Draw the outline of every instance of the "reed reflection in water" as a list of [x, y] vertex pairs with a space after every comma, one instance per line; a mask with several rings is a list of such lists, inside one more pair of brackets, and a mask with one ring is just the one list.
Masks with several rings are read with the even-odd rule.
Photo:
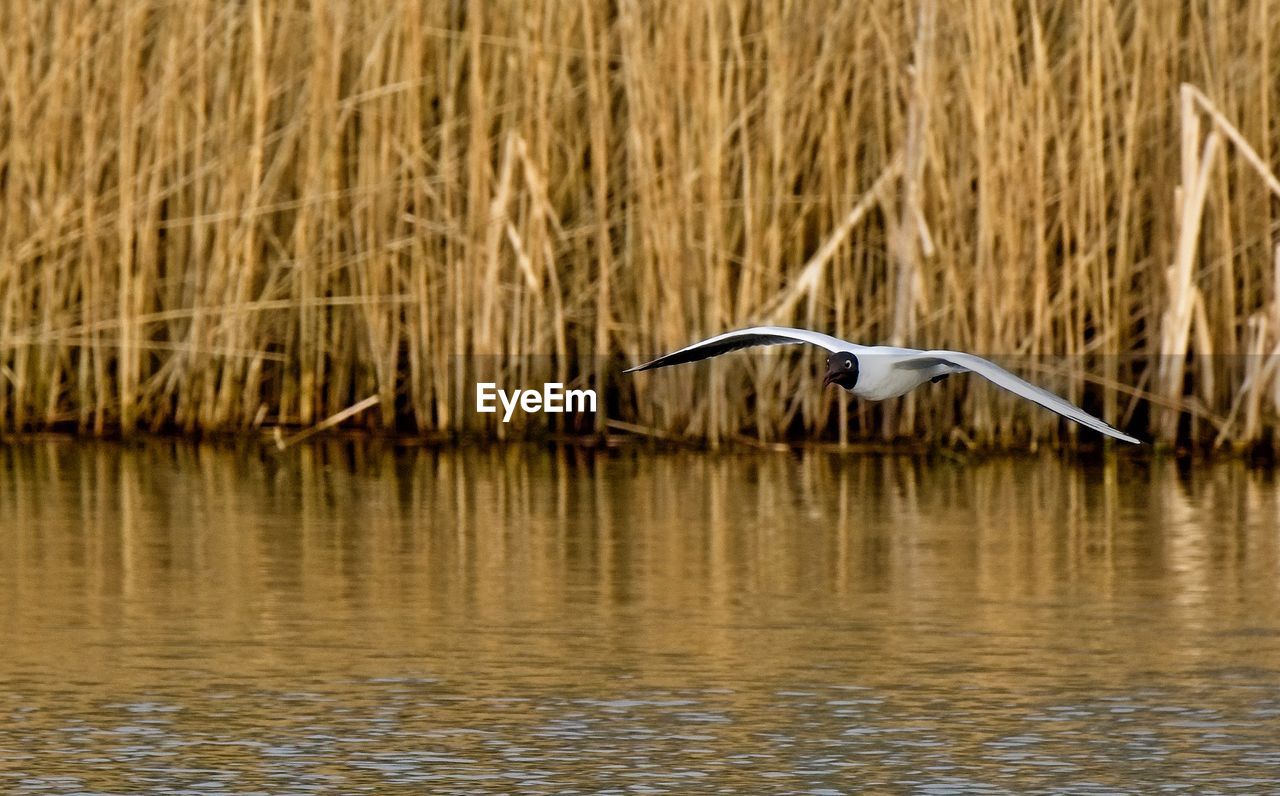
[[53, 441], [0, 449], [0, 716], [0, 789], [9, 792], [483, 792], [844, 792], [858, 787], [923, 791], [1105, 791], [1155, 783], [1195, 790], [1259, 790], [1280, 767], [1280, 489], [1272, 475], [1232, 462], [1181, 468], [1174, 462], [1069, 464], [1051, 457], [960, 462], [826, 455], [595, 454], [575, 449], [398, 450], [330, 442], [282, 454], [158, 442], [132, 447]]

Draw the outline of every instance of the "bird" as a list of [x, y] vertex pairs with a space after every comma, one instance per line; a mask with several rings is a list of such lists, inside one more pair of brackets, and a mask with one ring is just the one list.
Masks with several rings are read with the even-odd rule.
[[1122, 432], [1064, 399], [1013, 374], [989, 360], [971, 353], [946, 350], [925, 350], [881, 345], [865, 346], [807, 329], [777, 326], [755, 326], [713, 336], [628, 369], [624, 373], [644, 371], [703, 360], [748, 347], [779, 345], [812, 344], [829, 352], [823, 386], [835, 385], [865, 400], [878, 401], [901, 396], [927, 382], [938, 382], [953, 374], [970, 372], [982, 376], [995, 385], [1104, 435], [1133, 444], [1141, 444], [1139, 439]]

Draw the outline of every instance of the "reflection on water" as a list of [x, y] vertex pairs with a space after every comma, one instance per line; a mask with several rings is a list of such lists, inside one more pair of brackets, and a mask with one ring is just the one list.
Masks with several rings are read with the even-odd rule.
[[480, 451], [378, 450], [334, 443], [275, 454], [155, 443], [133, 448], [53, 442], [0, 449], [0, 790], [7, 792], [520, 792], [844, 792], [854, 788], [923, 792], [1106, 791], [1159, 782], [1173, 790], [1258, 791], [1280, 768], [1280, 490], [1273, 476], [1229, 462], [1180, 471], [1174, 462], [1072, 465], [1046, 457], [957, 463], [886, 457], [555, 452], [530, 447]]

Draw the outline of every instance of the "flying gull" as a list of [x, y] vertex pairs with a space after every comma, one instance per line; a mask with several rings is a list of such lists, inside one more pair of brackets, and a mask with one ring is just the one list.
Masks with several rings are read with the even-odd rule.
[[835, 384], [860, 398], [877, 401], [900, 396], [927, 382], [937, 382], [952, 374], [970, 372], [978, 374], [1000, 387], [1100, 433], [1129, 443], [1140, 444], [1139, 440], [1116, 429], [1058, 396], [1024, 380], [986, 359], [970, 353], [944, 350], [923, 350], [884, 346], [863, 346], [818, 332], [790, 327], [760, 326], [724, 333], [690, 345], [629, 369], [624, 372], [643, 371], [702, 360], [748, 347], [808, 343], [830, 351], [823, 386]]

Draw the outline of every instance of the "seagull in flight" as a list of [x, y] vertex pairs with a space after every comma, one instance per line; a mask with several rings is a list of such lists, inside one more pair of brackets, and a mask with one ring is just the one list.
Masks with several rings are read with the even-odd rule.
[[1138, 445], [1139, 440], [1116, 429], [1062, 398], [1019, 377], [988, 360], [970, 353], [944, 350], [922, 350], [885, 346], [863, 346], [818, 332], [791, 327], [759, 326], [724, 333], [695, 343], [624, 371], [630, 373], [698, 361], [748, 347], [808, 343], [830, 351], [823, 386], [834, 384], [862, 399], [877, 401], [900, 396], [927, 382], [938, 382], [952, 374], [969, 372], [976, 373], [996, 385], [1073, 421], [1107, 436]]

